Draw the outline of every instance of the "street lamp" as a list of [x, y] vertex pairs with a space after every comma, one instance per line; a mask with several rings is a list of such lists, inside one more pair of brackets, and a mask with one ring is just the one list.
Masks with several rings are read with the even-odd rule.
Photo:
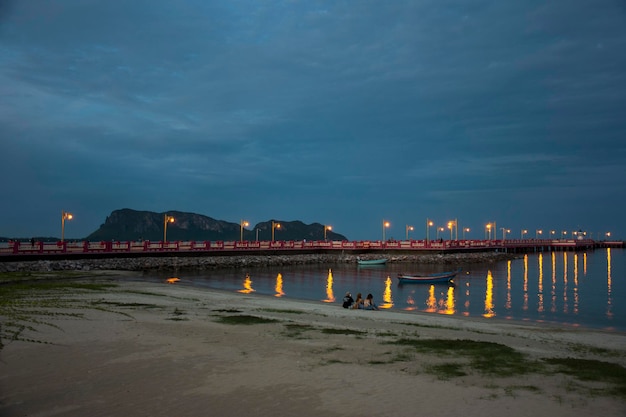
[[450, 231], [450, 238], [452, 241], [453, 237], [453, 230], [454, 232], [454, 240], [458, 240], [458, 222], [455, 218], [455, 220], [450, 220], [447, 225], [447, 226]]
[[272, 235], [271, 237], [273, 242], [274, 240], [274, 233], [275, 229], [279, 229], [281, 228], [281, 224], [279, 223], [275, 223], [273, 220], [272, 223]]
[[434, 224], [432, 220], [426, 219], [426, 243], [428, 243], [429, 239], [429, 228], [433, 226]]
[[439, 238], [439, 232], [441, 232], [445, 231], [445, 228], [443, 227], [438, 227], [437, 230], [437, 241]]
[[551, 238], [554, 238], [554, 236], [556, 233], [556, 231], [555, 230], [551, 230], [550, 232]]
[[70, 213], [66, 212], [62, 210], [62, 231], [61, 242], [65, 241], [64, 240], [64, 236], [65, 220], [71, 220], [73, 219], [73, 215]]
[[463, 228], [463, 240], [465, 240], [465, 233], [468, 232], [468, 233], [470, 232], [470, 228]]
[[390, 227], [390, 222], [386, 221], [383, 218], [382, 227], [382, 240], [383, 242], [386, 240], [385, 233], [386, 230], [385, 229]]
[[325, 225], [324, 228], [324, 241], [328, 240], [327, 239], [327, 231], [331, 231], [332, 230], [332, 226], [328, 225]]
[[488, 234], [488, 240], [491, 240], [491, 231], [492, 227], [493, 227], [491, 223], [488, 223], [486, 226], [486, 238]]
[[447, 225], [447, 226], [450, 231], [450, 240], [453, 240], [453, 231], [456, 224], [456, 221], [449, 221]]
[[174, 217], [166, 215], [165, 213], [164, 218], [164, 233], [163, 242], [167, 242], [167, 237], [166, 239], [167, 233], [167, 227], [168, 223], [172, 223], [175, 221]]
[[536, 232], [536, 239], [538, 239], [538, 235], [542, 235], [543, 231], [541, 229], [537, 229]]
[[563, 230], [562, 233], [562, 239], [564, 239], [567, 234], [567, 231]]
[[413, 231], [414, 229], [414, 227], [409, 225], [406, 225], [406, 240], [409, 240], [409, 231]]
[[605, 234], [607, 238], [610, 238], [611, 236], [611, 232], [606, 232], [606, 234]]
[[524, 229], [522, 229], [521, 232], [521, 239], [525, 238], [524, 237], [528, 232], [528, 230]]
[[240, 242], [243, 242], [243, 233], [244, 227], [245, 227], [249, 226], [249, 222], [244, 220], [241, 220], [240, 223]]
[[502, 229], [501, 227], [502, 235], [502, 239], [504, 242], [506, 238], [506, 234], [509, 233], [510, 233], [510, 229], [507, 229], [503, 227]]

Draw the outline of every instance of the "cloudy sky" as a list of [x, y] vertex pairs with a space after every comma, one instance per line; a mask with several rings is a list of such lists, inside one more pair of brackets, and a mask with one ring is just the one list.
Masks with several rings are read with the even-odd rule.
[[71, 211], [76, 218], [66, 225], [65, 238], [81, 238], [96, 230], [114, 209], [193, 212], [237, 223], [243, 218], [252, 224], [273, 219], [324, 223], [351, 239], [381, 239], [383, 218], [391, 223], [385, 237], [404, 238], [406, 224], [416, 227], [409, 237], [424, 238], [427, 217], [440, 227], [452, 219], [471, 229], [466, 237], [483, 238], [485, 224], [494, 221], [517, 238], [525, 228], [533, 238], [536, 230], [584, 230], [596, 236], [611, 230], [613, 237], [626, 239], [626, 3], [622, 0], [499, 1], [495, 0], [291, 1], [50, 0], [0, 1], [0, 184], [0, 236], [61, 236], [61, 210]]

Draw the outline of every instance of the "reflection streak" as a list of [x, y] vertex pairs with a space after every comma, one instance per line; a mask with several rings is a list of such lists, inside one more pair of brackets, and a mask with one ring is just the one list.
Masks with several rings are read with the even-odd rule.
[[327, 278], [326, 293], [327, 298], [321, 301], [328, 302], [334, 302], [335, 300], [332, 287], [333, 285], [333, 278], [332, 271], [333, 270], [329, 269]]
[[485, 302], [484, 312], [483, 316], [487, 318], [493, 317], [495, 316], [493, 300], [493, 278], [491, 270], [488, 270], [486, 281], [486, 285]]
[[383, 294], [383, 303], [378, 307], [380, 308], [387, 309], [392, 307], [393, 305], [392, 293], [391, 288], [392, 281], [389, 275], [387, 278], [385, 282], [385, 288]]
[[551, 293], [552, 295], [552, 299], [550, 305], [550, 311], [554, 313], [556, 313], [556, 252], [552, 252], [552, 289]]
[[512, 301], [511, 288], [512, 290], [511, 281], [511, 260], [507, 260], [507, 296], [505, 304], [505, 307], [507, 310], [511, 309], [512, 305]]
[[455, 300], [454, 293], [455, 287], [453, 286], [449, 286], [447, 293], [446, 305], [446, 309], [444, 310], [444, 314], [446, 314], [451, 315], [455, 313]]
[[567, 273], [568, 269], [568, 256], [567, 252], [563, 252], [563, 286], [564, 284], [563, 291], [563, 312], [567, 314], [568, 312], [568, 296], [567, 292], [568, 288], [568, 277]]
[[541, 312], [540, 313], [544, 311], [544, 306], [543, 283], [543, 255], [541, 252], [538, 257], [539, 278], [538, 279], [538, 312]]
[[255, 291], [252, 287], [252, 281], [249, 275], [250, 274], [246, 274], [243, 284], [243, 289], [238, 290], [238, 292], [245, 293], [247, 294]]
[[277, 297], [281, 297], [285, 295], [283, 291], [283, 278], [281, 273], [278, 273], [276, 278], [275, 291], [275, 296]]
[[435, 287], [434, 285], [430, 285], [429, 289], [428, 298], [426, 302], [427, 308], [425, 311], [430, 312], [435, 312], [437, 309], [437, 301], [435, 295]]
[[523, 307], [522, 307], [524, 311], [528, 310], [528, 303], [529, 299], [528, 288], [528, 256], [529, 255], [525, 254], [523, 259], [524, 263], [523, 287]]
[[574, 281], [573, 296], [574, 300], [573, 313], [576, 314], [578, 313], [579, 302], [578, 281], [578, 254], [574, 254]]
[[408, 306], [404, 309], [407, 310], [416, 310], [415, 301], [413, 297], [412, 294], [409, 294], [407, 297], [406, 302]]
[[613, 298], [611, 295], [611, 288], [612, 284], [611, 277], [611, 248], [606, 248], [606, 286], [607, 290], [606, 311], [606, 315], [609, 319], [613, 317]]

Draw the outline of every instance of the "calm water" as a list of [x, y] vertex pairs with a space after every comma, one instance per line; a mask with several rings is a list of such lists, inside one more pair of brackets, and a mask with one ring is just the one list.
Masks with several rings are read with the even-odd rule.
[[449, 267], [401, 263], [375, 267], [359, 267], [355, 265], [318, 266], [314, 265], [210, 271], [201, 273], [179, 274], [180, 284], [297, 299], [315, 300], [339, 305], [345, 293], [372, 293], [380, 308], [473, 317], [481, 317], [541, 322], [548, 322], [621, 331], [626, 331], [626, 255], [623, 249], [602, 249], [588, 252], [559, 252], [526, 255], [521, 259], [486, 265], [467, 265], [455, 279], [455, 285], [398, 284], [396, 276], [400, 272], [440, 272], [446, 269], [455, 269], [454, 265]]

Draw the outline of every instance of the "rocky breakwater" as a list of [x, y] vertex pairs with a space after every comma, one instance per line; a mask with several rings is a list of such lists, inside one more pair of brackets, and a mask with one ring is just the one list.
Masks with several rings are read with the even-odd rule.
[[[168, 271], [191, 270], [203, 270], [225, 268], [239, 268], [290, 265], [313, 264], [356, 264], [357, 255], [335, 254], [287, 254], [281, 255], [214, 256], [198, 257], [154, 257], [120, 258], [76, 259], [44, 260], [13, 262], [0, 262], [0, 272], [34, 272], [67, 271], [116, 270], [125, 271], [144, 271], [159, 270]], [[391, 256], [384, 254], [370, 255], [360, 255], [364, 258], [374, 258], [387, 257], [389, 263], [453, 264], [457, 265], [483, 263], [491, 263], [514, 258], [513, 254], [486, 252], [465, 254], [439, 254], [395, 255]]]

